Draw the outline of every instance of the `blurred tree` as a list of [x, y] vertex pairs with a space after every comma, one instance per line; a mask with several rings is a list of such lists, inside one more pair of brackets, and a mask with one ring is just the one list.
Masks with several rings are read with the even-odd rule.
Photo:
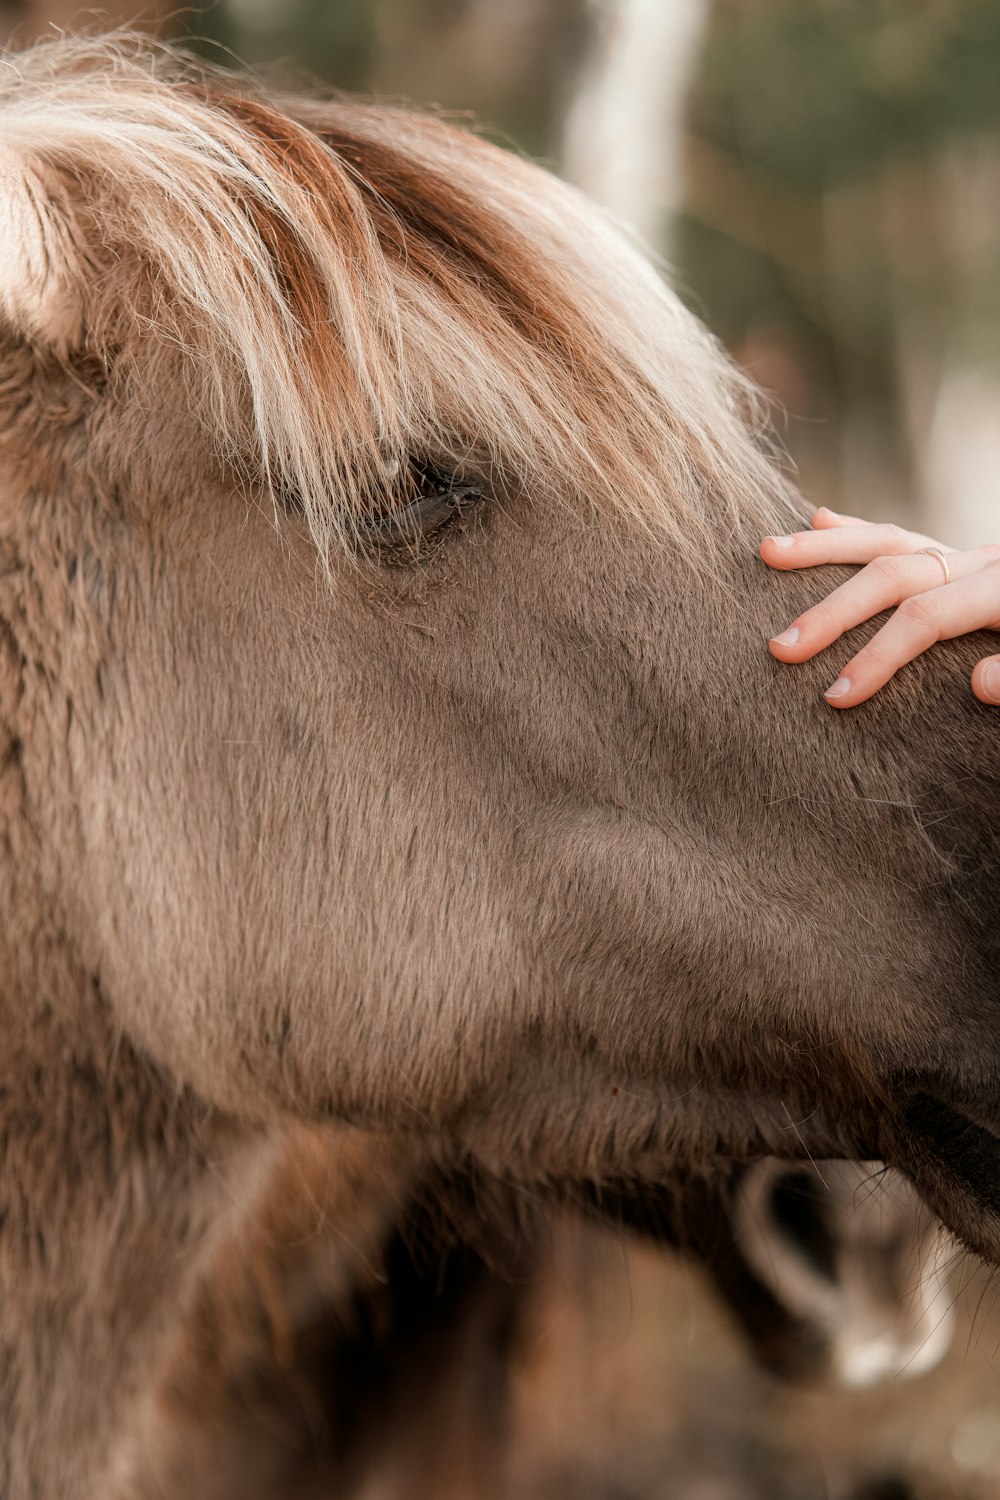
[[660, 0], [591, 0], [593, 39], [566, 122], [563, 157], [565, 173], [591, 195], [637, 229], [651, 244], [663, 239], [681, 194], [680, 129], [693, 67], [697, 61], [709, 10], [708, 0], [675, 0], [667, 6]]
[[300, 80], [305, 72], [341, 87], [474, 113], [485, 126], [538, 156], [551, 157], [558, 146], [561, 120], [574, 80], [587, 29], [582, 0], [377, 0], [213, 0], [196, 11], [192, 24], [207, 45], [221, 44], [246, 60]]
[[[1000, 365], [1000, 309], [996, 307], [1000, 235], [994, 211], [1000, 153], [1000, 93], [994, 79], [1000, 48], [1000, 8], [991, 0], [836, 0], [719, 0], [689, 106], [688, 192], [678, 254], [693, 300], [765, 383], [778, 366], [770, 356], [776, 344], [800, 350], [798, 395], [806, 394], [805, 421], [791, 424], [788, 442], [806, 470], [807, 486], [849, 506], [899, 510], [916, 498], [929, 525], [969, 537], [983, 534], [997, 510], [981, 482], [1000, 446], [983, 417], [995, 400], [993, 370]], [[951, 457], [971, 443], [981, 450], [964, 500]], [[955, 390], [970, 391], [974, 374], [977, 399], [957, 400]], [[820, 432], [814, 422], [820, 411], [832, 420]]]

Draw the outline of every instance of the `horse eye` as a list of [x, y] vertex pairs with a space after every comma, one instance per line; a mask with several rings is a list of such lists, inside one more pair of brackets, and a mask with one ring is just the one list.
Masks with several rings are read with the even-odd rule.
[[[438, 531], [484, 496], [481, 487], [449, 476], [428, 463], [411, 459], [402, 480], [387, 495], [385, 509], [364, 521], [363, 529], [374, 543], [410, 542], [414, 544]], [[305, 512], [300, 495], [286, 484], [280, 492], [281, 503], [288, 514], [301, 515]]]
[[372, 518], [366, 525], [374, 541], [417, 543], [441, 530], [444, 526], [460, 517], [468, 508], [482, 497], [482, 490], [477, 486], [446, 475], [430, 464], [414, 460], [409, 465], [403, 480], [385, 512]]

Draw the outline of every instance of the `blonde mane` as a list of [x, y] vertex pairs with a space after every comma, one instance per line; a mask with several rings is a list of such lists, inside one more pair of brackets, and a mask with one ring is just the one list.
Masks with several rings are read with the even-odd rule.
[[781, 481], [746, 429], [754, 420], [752, 392], [637, 249], [573, 190], [536, 167], [435, 119], [357, 103], [282, 101], [150, 41], [120, 34], [108, 40], [57, 40], [0, 65], [0, 184], [10, 208], [0, 232], [0, 309], [19, 334], [69, 355], [80, 346], [109, 365], [124, 358], [141, 385], [142, 352], [153, 341], [182, 353], [191, 408], [209, 428], [220, 454], [247, 481], [301, 504], [322, 557], [338, 541], [352, 542], [360, 522], [393, 506], [401, 472], [415, 461], [487, 484], [495, 494], [534, 487], [663, 529], [689, 557], [745, 509], [766, 520], [783, 508]]

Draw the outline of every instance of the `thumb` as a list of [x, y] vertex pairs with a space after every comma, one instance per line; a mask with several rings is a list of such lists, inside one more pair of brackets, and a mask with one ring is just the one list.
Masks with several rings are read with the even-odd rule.
[[980, 661], [973, 670], [972, 679], [973, 692], [984, 703], [1000, 705], [1000, 656], [992, 656]]

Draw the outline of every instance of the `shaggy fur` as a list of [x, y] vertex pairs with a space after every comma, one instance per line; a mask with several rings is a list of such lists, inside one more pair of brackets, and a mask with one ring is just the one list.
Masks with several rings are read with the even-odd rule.
[[744, 391], [694, 320], [596, 213], [545, 174], [441, 123], [363, 106], [272, 101], [146, 44], [58, 42], [5, 62], [0, 97], [0, 1033], [0, 1287], [0, 1490], [10, 1498], [105, 1495], [127, 1475], [150, 1388], [205, 1261], [242, 1220], [289, 1122], [333, 1120], [364, 1133], [375, 1200], [407, 1163], [530, 1185], [660, 1183], [679, 1162], [704, 1173], [761, 1155], [884, 1158], [905, 1172], [947, 1224], [983, 1255], [1000, 1260], [995, 1133], [1000, 1057], [995, 896], [1000, 860], [996, 720], [963, 689], [978, 642], [953, 643], [852, 715], [834, 716], [818, 701], [830, 664], [779, 669], [761, 643], [815, 591], [814, 579], [769, 576], [754, 557], [757, 534], [788, 510], [782, 484], [741, 419]]

